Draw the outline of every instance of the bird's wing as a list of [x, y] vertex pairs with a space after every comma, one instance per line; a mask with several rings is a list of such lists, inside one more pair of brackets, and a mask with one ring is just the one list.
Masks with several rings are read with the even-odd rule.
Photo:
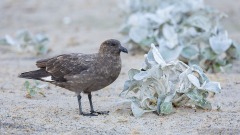
[[[38, 60], [36, 63], [36, 66], [39, 68], [46, 68], [46, 65], [49, 60], [54, 59], [59, 56], [56, 56], [56, 57], [45, 59]], [[61, 56], [61, 55], [60, 54], [60, 56]]]
[[66, 81], [64, 77], [66, 75], [75, 74], [79, 74], [83, 71], [88, 69], [91, 65], [90, 63], [92, 63], [95, 59], [94, 55], [76, 54], [64, 54], [52, 58], [40, 60], [36, 62], [37, 67], [41, 68], [45, 68], [46, 71], [52, 76], [52, 80], [59, 81]]

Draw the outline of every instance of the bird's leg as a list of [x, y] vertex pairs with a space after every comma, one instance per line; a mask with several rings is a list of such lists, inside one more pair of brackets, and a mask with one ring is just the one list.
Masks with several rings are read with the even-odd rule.
[[81, 103], [81, 95], [79, 93], [77, 96], [79, 107], [79, 115], [88, 116], [98, 116], [92, 113], [83, 113]]
[[94, 111], [92, 101], [92, 96], [90, 92], [88, 95], [89, 102], [90, 104], [90, 112], [93, 113]]
[[109, 113], [109, 111], [102, 111], [100, 112], [94, 111], [92, 101], [92, 96], [90, 92], [88, 95], [88, 97], [90, 105], [90, 110], [91, 114], [97, 114], [104, 115], [108, 115]]
[[83, 114], [82, 110], [81, 101], [81, 95], [79, 93], [77, 96], [79, 108], [79, 114], [82, 115]]

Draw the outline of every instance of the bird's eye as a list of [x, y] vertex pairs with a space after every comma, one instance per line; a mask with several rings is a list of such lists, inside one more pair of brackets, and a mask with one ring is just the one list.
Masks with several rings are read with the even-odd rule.
[[111, 46], [115, 46], [117, 44], [111, 44]]

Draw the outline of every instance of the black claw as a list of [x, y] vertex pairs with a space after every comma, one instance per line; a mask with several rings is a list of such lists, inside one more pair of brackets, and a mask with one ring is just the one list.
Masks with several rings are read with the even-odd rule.
[[89, 113], [83, 113], [79, 115], [86, 116], [99, 116], [97, 114]]
[[99, 112], [93, 111], [89, 113], [80, 113], [80, 115], [85, 116], [93, 116], [104, 115], [108, 115], [109, 113], [109, 111], [101, 111]]
[[109, 111], [98, 111], [100, 112], [96, 111], [91, 111], [92, 114], [104, 115], [108, 115], [109, 113]]

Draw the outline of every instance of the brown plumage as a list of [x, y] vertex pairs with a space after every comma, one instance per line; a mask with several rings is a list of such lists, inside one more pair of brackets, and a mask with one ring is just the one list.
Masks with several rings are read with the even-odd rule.
[[[40, 69], [34, 71], [26, 72], [19, 75], [20, 78], [23, 78], [39, 80], [49, 82], [56, 85], [74, 92], [78, 95], [79, 110], [81, 115], [94, 116], [98, 114], [105, 113], [107, 112], [95, 112], [93, 109], [91, 97], [91, 92], [99, 90], [107, 86], [116, 80], [121, 70], [121, 63], [120, 52], [128, 52], [126, 48], [122, 47], [119, 41], [114, 39], [110, 39], [103, 42], [100, 47], [99, 52], [94, 54], [80, 54], [75, 53], [69, 54], [65, 54], [54, 57], [47, 59], [40, 60], [36, 62], [36, 66]], [[87, 114], [82, 112], [81, 103], [81, 92], [87, 93], [89, 100], [91, 109], [91, 113]]]

